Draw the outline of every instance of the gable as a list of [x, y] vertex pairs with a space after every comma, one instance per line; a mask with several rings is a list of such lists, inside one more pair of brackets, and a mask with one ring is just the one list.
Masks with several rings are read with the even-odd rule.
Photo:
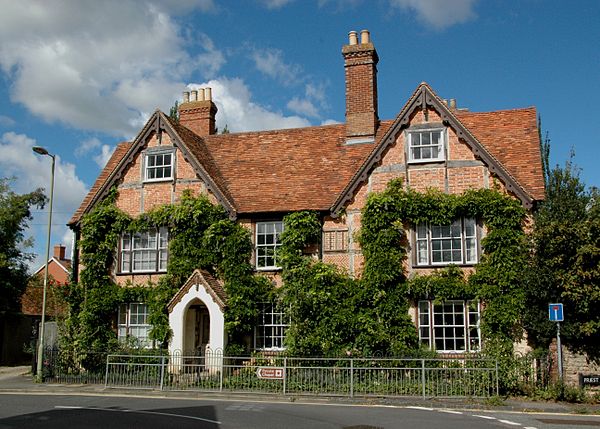
[[223, 311], [227, 304], [227, 295], [223, 287], [222, 282], [217, 279], [205, 270], [196, 269], [167, 305], [168, 312], [171, 313], [175, 307], [188, 292], [193, 287], [203, 287], [219, 307]]
[[[397, 157], [396, 162], [387, 175], [388, 180], [399, 175], [401, 171], [410, 182], [410, 175], [405, 157], [407, 129], [427, 123], [431, 128], [448, 128], [448, 143], [455, 142], [454, 151], [459, 153], [456, 159], [444, 159], [445, 165], [465, 167], [460, 170], [454, 170], [454, 174], [465, 175], [466, 167], [476, 167], [478, 161], [491, 176], [501, 182], [505, 190], [519, 198], [526, 208], [531, 208], [535, 199], [543, 199], [543, 177], [541, 173], [541, 157], [535, 117], [535, 109], [526, 109], [503, 112], [493, 112], [489, 115], [474, 113], [469, 114], [451, 109], [435, 94], [427, 84], [422, 83], [416, 90], [363, 164], [354, 175], [332, 207], [331, 212], [335, 215], [353, 200], [360, 187], [367, 183], [375, 168], [381, 165], [385, 157]], [[448, 191], [448, 177], [450, 169], [443, 170], [430, 168], [423, 164], [422, 181], [429, 186]], [[519, 129], [520, 136], [512, 136], [509, 131], [501, 126], [503, 116], [511, 118], [511, 129]], [[523, 153], [519, 154], [517, 150], [506, 151], [503, 149], [513, 146], [515, 139], [527, 140], [527, 144], [520, 147]], [[472, 131], [460, 120], [463, 117], [467, 123], [478, 125]], [[485, 172], [477, 172], [473, 169], [473, 174], [481, 175], [480, 184], [485, 182]], [[387, 155], [394, 146], [399, 146], [395, 154]], [[526, 164], [536, 159], [535, 168]], [[509, 156], [510, 169], [501, 161], [507, 161]], [[386, 172], [385, 168], [379, 168], [380, 172]], [[483, 125], [489, 120], [493, 124]], [[488, 143], [486, 146], [478, 137]], [[465, 183], [465, 188], [469, 188], [469, 183]]]
[[[171, 203], [180, 196], [184, 189], [194, 189], [212, 197], [228, 211], [231, 217], [235, 217], [235, 209], [233, 200], [223, 185], [218, 169], [203, 144], [202, 139], [185, 128], [173, 122], [160, 111], [156, 111], [132, 143], [122, 143], [118, 145], [110, 159], [79, 208], [69, 222], [69, 225], [75, 225], [81, 220], [82, 216], [92, 209], [95, 204], [102, 200], [113, 186], [123, 182], [126, 183], [119, 188], [120, 197], [116, 205], [130, 214], [136, 214], [147, 210], [156, 205]], [[177, 173], [172, 181], [145, 183], [144, 174], [144, 154], [155, 149], [165, 150], [173, 154], [173, 168], [177, 168]], [[146, 200], [140, 190], [145, 186], [150, 190], [151, 199]], [[177, 189], [173, 186], [173, 182], [178, 185]]]

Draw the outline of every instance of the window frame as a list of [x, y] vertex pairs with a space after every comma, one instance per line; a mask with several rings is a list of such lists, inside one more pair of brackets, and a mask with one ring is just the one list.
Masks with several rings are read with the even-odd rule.
[[[129, 302], [125, 303], [121, 303], [118, 308], [117, 319], [117, 339], [120, 341], [126, 341], [130, 338], [135, 338], [136, 341], [145, 348], [150, 348], [152, 345], [152, 341], [149, 336], [152, 325], [148, 323], [149, 311], [148, 304], [141, 302]], [[137, 323], [131, 323], [135, 315], [135, 318], [143, 317], [143, 324], [136, 320]], [[145, 332], [145, 336], [139, 336], [139, 334], [132, 333], [132, 329], [136, 332]], [[134, 305], [137, 311], [134, 314], [133, 309]], [[138, 311], [142, 308], [143, 312]]]
[[[165, 149], [161, 148], [160, 150], [150, 150], [146, 151], [144, 155], [143, 174], [143, 182], [147, 183], [169, 181], [173, 180], [175, 176], [175, 149]], [[155, 170], [168, 168], [166, 167], [170, 167], [170, 175], [168, 176], [150, 178], [148, 173], [150, 169], [155, 169]], [[150, 158], [153, 157], [163, 156], [168, 154], [170, 157], [170, 164], [154, 165], [150, 166]]]
[[[255, 267], [257, 271], [269, 271], [280, 270], [281, 266], [277, 262], [277, 256], [278, 250], [281, 246], [281, 242], [279, 238], [285, 227], [283, 221], [279, 220], [271, 220], [269, 221], [260, 221], [255, 223], [255, 230], [254, 257]], [[273, 259], [273, 265], [261, 265], [259, 261], [263, 260], [268, 262], [269, 258]], [[272, 249], [273, 253], [272, 256], [265, 254], [261, 254], [263, 249]], [[261, 226], [265, 226], [268, 230], [269, 226], [273, 226], [273, 231], [267, 230], [261, 232]], [[272, 236], [272, 242], [269, 242], [268, 236]], [[264, 240], [261, 240], [260, 236], [264, 237]], [[277, 229], [279, 226], [279, 232]]]
[[[418, 334], [420, 343], [439, 353], [475, 353], [480, 351], [482, 341], [480, 325], [481, 317], [481, 302], [477, 300], [462, 300], [452, 299], [439, 302], [432, 300], [418, 300], [417, 305]], [[446, 345], [448, 341], [454, 344], [453, 348], [447, 350]], [[439, 349], [435, 346], [440, 341], [444, 345], [444, 349]], [[456, 322], [456, 315], [462, 316], [462, 324]], [[456, 305], [461, 305], [463, 311], [455, 312]], [[446, 306], [452, 305], [452, 312], [445, 312]], [[455, 346], [462, 340], [464, 350]], [[459, 337], [456, 332], [461, 329], [465, 333]], [[452, 319], [453, 323], [446, 323], [447, 317]], [[441, 317], [441, 325], [437, 320]], [[442, 312], [436, 311], [442, 307]], [[427, 311], [423, 312], [424, 307]]]
[[[254, 349], [265, 351], [282, 351], [286, 349], [284, 344], [285, 340], [286, 332], [289, 327], [291, 322], [289, 316], [286, 315], [285, 308], [279, 303], [267, 302], [260, 304], [260, 309], [258, 319], [254, 329]], [[268, 340], [271, 346], [265, 345]]]
[[[416, 163], [439, 162], [446, 160], [446, 152], [447, 128], [440, 126], [430, 126], [432, 127], [420, 128], [411, 128], [406, 131], [407, 151], [407, 163]], [[439, 142], [437, 145], [431, 144], [421, 144], [415, 146], [413, 143], [413, 135], [417, 134], [421, 135], [427, 133], [431, 134], [434, 133], [439, 133]], [[414, 157], [413, 149], [418, 148], [422, 149], [425, 148], [433, 148], [438, 147], [438, 157], [418, 158]], [[420, 144], [423, 137], [420, 137], [419, 142]]]
[[[118, 267], [117, 274], [163, 273], [166, 273], [169, 255], [168, 245], [169, 239], [169, 232], [167, 227], [157, 227], [146, 230], [134, 232], [126, 232], [121, 235], [120, 243]], [[134, 248], [136, 241], [139, 242], [154, 242], [154, 247], [148, 247]], [[135, 269], [136, 262], [142, 263], [147, 262], [152, 264], [154, 268], [149, 268]], [[150, 258], [146, 262], [144, 259], [136, 261], [136, 255], [142, 255], [149, 254]], [[144, 239], [144, 235], [154, 233], [153, 239], [149, 236]]]
[[[415, 225], [413, 231], [413, 239], [414, 249], [413, 266], [418, 267], [445, 266], [451, 265], [470, 266], [478, 264], [481, 252], [480, 247], [481, 235], [478, 221], [474, 218], [468, 218], [462, 217], [454, 220], [450, 225], [436, 225], [428, 222]], [[451, 255], [458, 250], [454, 245], [455, 240], [460, 240], [460, 261], [455, 260], [453, 256], [451, 256], [451, 260], [443, 260], [444, 252], [450, 252]], [[456, 225], [460, 221], [460, 236], [453, 235], [452, 230]], [[450, 235], [446, 236], [436, 236], [442, 234], [443, 228], [450, 228]], [[438, 261], [434, 261], [434, 255], [441, 252], [442, 260]], [[450, 247], [444, 245], [450, 240]], [[435, 237], [433, 230], [439, 231]], [[434, 243], [440, 243], [440, 246], [434, 246]], [[469, 229], [472, 229], [472, 233], [469, 233]]]

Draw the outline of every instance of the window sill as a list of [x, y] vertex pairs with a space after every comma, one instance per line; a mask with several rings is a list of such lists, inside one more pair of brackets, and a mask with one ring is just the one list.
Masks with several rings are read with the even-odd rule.
[[278, 272], [282, 271], [282, 267], [264, 267], [256, 268], [255, 266], [255, 271], [258, 272]]
[[425, 269], [440, 268], [445, 268], [451, 266], [463, 267], [467, 268], [468, 267], [472, 267], [477, 266], [478, 262], [474, 263], [458, 263], [436, 264], [431, 264], [423, 265], [413, 264], [412, 267], [413, 269], [417, 269], [421, 268]]
[[442, 158], [438, 159], [433, 159], [413, 160], [409, 160], [408, 159], [407, 164], [428, 164], [426, 163], [437, 164], [442, 163], [446, 161], [446, 159]]
[[165, 274], [168, 272], [166, 271], [139, 271], [135, 272], [131, 271], [133, 272], [120, 272], [114, 273], [118, 276], [122, 276], [141, 275], [160, 275]]
[[143, 182], [144, 184], [149, 183], [156, 183], [169, 182], [173, 182], [175, 178], [171, 177], [170, 178], [152, 179], [144, 179]]

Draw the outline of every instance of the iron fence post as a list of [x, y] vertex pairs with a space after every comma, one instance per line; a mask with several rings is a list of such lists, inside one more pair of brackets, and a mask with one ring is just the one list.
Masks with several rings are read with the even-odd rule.
[[222, 392], [223, 388], [223, 377], [224, 377], [223, 373], [226, 366], [225, 364], [226, 360], [225, 359], [225, 355], [223, 354], [222, 358], [221, 365], [219, 373], [219, 392]]
[[353, 382], [354, 368], [353, 363], [354, 359], [352, 357], [350, 360], [350, 398], [353, 398], [354, 388]]
[[499, 374], [498, 361], [496, 358], [495, 364], [496, 382], [496, 396], [500, 395], [499, 394]]
[[283, 395], [287, 394], [286, 393], [287, 371], [287, 357], [284, 357], [284, 361], [283, 378]]
[[161, 392], [163, 390], [164, 382], [164, 376], [165, 362], [165, 358], [163, 354], [161, 357], [161, 363], [160, 382], [160, 388]]
[[422, 389], [422, 393], [423, 399], [426, 399], [426, 385], [425, 366], [425, 359], [421, 359], [422, 375], [421, 373]]
[[105, 387], [106, 389], [108, 385], [108, 381], [109, 365], [110, 355], [107, 354], [106, 361], [105, 381]]

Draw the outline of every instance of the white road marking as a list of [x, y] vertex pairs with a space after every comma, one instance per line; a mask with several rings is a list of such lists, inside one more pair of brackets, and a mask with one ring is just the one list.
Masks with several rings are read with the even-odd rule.
[[535, 427], [524, 427], [524, 429], [538, 429]]
[[462, 415], [463, 413], [459, 411], [458, 411], [443, 409], [438, 410], [443, 413], [454, 414]]
[[429, 411], [433, 411], [434, 409], [429, 407], [411, 406], [409, 406], [403, 407], [407, 409], [422, 410]]
[[509, 424], [507, 425], [519, 426], [522, 424], [511, 421], [507, 420], [503, 420], [499, 419], [498, 421], [502, 423]]
[[160, 415], [164, 416], [182, 418], [186, 419], [197, 420], [220, 425], [222, 423], [219, 421], [212, 420], [199, 417], [185, 415], [168, 413], [151, 411], [140, 410], [122, 409], [100, 408], [96, 407], [70, 406], [56, 406], [53, 408], [62, 409], [79, 409], [99, 411], [121, 412], [126, 413], [134, 413], [143, 414]]
[[489, 416], [483, 415], [472, 415], [475, 417], [491, 420], [496, 420], [496, 417]]

